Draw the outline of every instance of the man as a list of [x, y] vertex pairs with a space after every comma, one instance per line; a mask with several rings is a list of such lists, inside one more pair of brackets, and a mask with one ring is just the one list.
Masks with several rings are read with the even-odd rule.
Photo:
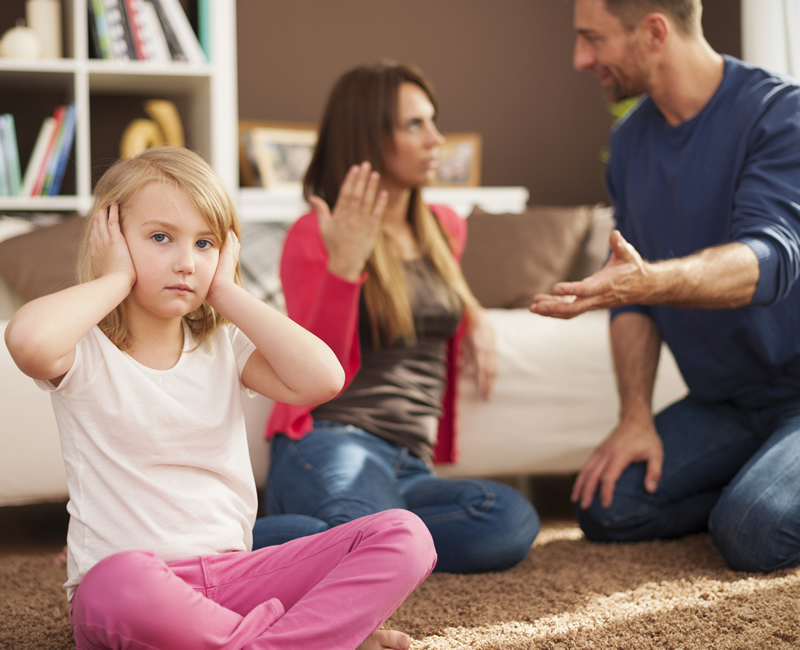
[[[702, 36], [700, 0], [575, 0], [575, 67], [595, 73], [611, 102], [643, 94], [643, 101], [614, 128], [606, 183], [619, 225], [610, 238], [611, 255], [604, 269], [581, 282], [556, 284], [552, 296], [536, 295], [531, 312], [567, 319], [591, 309], [611, 308], [611, 341], [621, 403], [619, 423], [581, 469], [572, 492], [586, 537], [600, 541], [627, 541], [675, 537], [707, 528], [729, 565], [737, 570], [768, 571], [800, 564], [800, 285], [800, 88], [794, 83], [715, 52]], [[661, 340], [668, 342], [689, 388], [689, 396], [654, 416], [650, 405]]]

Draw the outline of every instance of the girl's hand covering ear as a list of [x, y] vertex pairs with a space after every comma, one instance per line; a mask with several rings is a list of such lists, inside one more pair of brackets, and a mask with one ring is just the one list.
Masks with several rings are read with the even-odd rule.
[[209, 295], [225, 284], [230, 283], [235, 284], [235, 275], [238, 265], [241, 248], [241, 244], [233, 230], [229, 230], [225, 243], [220, 251], [218, 264], [209, 291]]
[[90, 238], [92, 263], [95, 277], [99, 278], [112, 273], [121, 273], [129, 277], [131, 287], [135, 284], [137, 276], [132, 258], [120, 226], [119, 207], [118, 203], [113, 203], [107, 208], [101, 208], [93, 215]]

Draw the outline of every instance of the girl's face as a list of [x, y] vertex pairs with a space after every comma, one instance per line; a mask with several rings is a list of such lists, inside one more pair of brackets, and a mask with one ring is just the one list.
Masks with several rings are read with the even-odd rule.
[[126, 301], [158, 318], [165, 319], [179, 318], [199, 308], [205, 300], [217, 267], [221, 245], [197, 209], [184, 191], [172, 186], [154, 182], [145, 186], [125, 208], [122, 229], [136, 270], [137, 280]]
[[407, 189], [417, 188], [427, 184], [434, 179], [439, 155], [439, 146], [444, 140], [435, 123], [435, 110], [426, 93], [417, 84], [406, 82], [401, 85], [398, 92], [398, 122], [393, 131], [394, 146], [388, 148], [385, 161], [384, 185], [390, 188]]

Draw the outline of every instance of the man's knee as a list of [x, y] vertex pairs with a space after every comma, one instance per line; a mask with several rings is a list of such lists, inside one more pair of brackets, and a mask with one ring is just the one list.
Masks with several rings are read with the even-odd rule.
[[800, 544], [798, 537], [800, 526], [793, 508], [788, 508], [781, 499], [769, 499], [763, 494], [752, 500], [725, 494], [711, 513], [709, 528], [713, 541], [730, 567], [735, 570], [753, 572], [767, 572], [797, 566], [800, 562]]
[[618, 542], [641, 541], [658, 537], [650, 529], [657, 514], [656, 510], [648, 501], [648, 496], [642, 489], [642, 496], [615, 494], [611, 505], [607, 508], [602, 507], [598, 494], [588, 509], [577, 508], [577, 515], [578, 522], [585, 536], [589, 541], [600, 542]]

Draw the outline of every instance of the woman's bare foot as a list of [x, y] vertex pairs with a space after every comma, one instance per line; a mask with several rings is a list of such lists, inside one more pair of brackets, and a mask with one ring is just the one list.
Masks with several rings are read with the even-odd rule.
[[407, 635], [399, 631], [378, 629], [374, 632], [363, 642], [358, 646], [357, 650], [407, 650], [411, 644], [411, 638]]

